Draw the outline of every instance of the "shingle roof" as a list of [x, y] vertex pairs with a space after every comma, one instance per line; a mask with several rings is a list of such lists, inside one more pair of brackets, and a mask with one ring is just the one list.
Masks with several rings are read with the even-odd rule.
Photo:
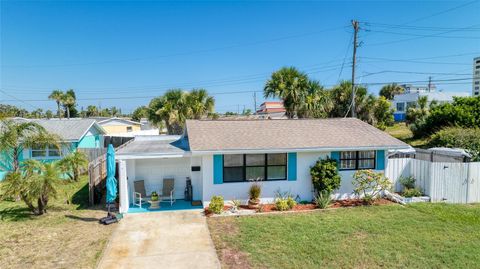
[[407, 148], [408, 145], [380, 130], [360, 120], [352, 118], [341, 118], [339, 119], [309, 119], [287, 120], [260, 120], [226, 121], [187, 120], [186, 125], [190, 148], [192, 152], [199, 151], [249, 150], [294, 149], [345, 148], [365, 148], [369, 147], [386, 148]]
[[[80, 140], [83, 136], [96, 121], [92, 119], [79, 119], [75, 118], [76, 119], [42, 119], [30, 120], [37, 123], [44, 127], [48, 132], [58, 134], [63, 140]], [[103, 130], [99, 129], [100, 132], [103, 132]]]
[[116, 155], [154, 155], [158, 154], [163, 155], [182, 155], [189, 150], [188, 141], [179, 136], [161, 136], [157, 135], [155, 136], [135, 137], [134, 141], [130, 142], [124, 147], [116, 151]]

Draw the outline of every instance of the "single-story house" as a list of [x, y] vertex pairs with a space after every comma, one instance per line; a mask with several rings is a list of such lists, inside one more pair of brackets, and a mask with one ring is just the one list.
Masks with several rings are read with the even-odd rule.
[[115, 117], [96, 117], [94, 118], [90, 118], [95, 120], [105, 131], [107, 135], [112, 135], [121, 134], [141, 131], [142, 123], [134, 121], [127, 119]]
[[310, 168], [319, 159], [330, 157], [338, 161], [338, 167], [342, 180], [341, 188], [335, 194], [337, 199], [352, 197], [352, 174], [359, 169], [370, 169], [383, 172], [388, 161], [387, 150], [410, 148], [408, 145], [364, 122], [353, 118], [337, 119], [262, 120], [223, 121], [207, 120], [187, 120], [184, 135], [177, 136], [138, 137], [116, 153], [119, 167], [119, 184], [120, 212], [128, 213], [133, 204], [134, 182], [143, 180], [147, 195], [153, 191], [161, 190], [163, 178], [175, 178], [175, 198], [183, 199], [187, 179], [191, 179], [193, 190], [193, 199], [202, 201], [206, 208], [214, 195], [222, 195], [226, 201], [234, 199], [247, 200], [251, 179], [260, 179], [262, 188], [262, 202], [273, 201], [276, 191], [287, 191], [303, 200], [312, 200], [314, 193], [310, 175]]
[[446, 103], [450, 103], [454, 101], [454, 97], [467, 97], [471, 95], [467, 92], [445, 92], [441, 91], [435, 92], [431, 91], [431, 92], [426, 91], [424, 92], [409, 92], [395, 95], [392, 101], [392, 106], [394, 109], [394, 120], [397, 122], [405, 121], [408, 108], [417, 106], [417, 103], [420, 97], [427, 97], [429, 105], [433, 100], [439, 104]]
[[[12, 121], [23, 122], [33, 122], [37, 123], [46, 129], [48, 132], [56, 134], [62, 139], [63, 146], [61, 152], [56, 148], [27, 148], [23, 150], [23, 154], [20, 156], [21, 160], [30, 159], [35, 159], [45, 161], [56, 160], [61, 158], [61, 155], [65, 155], [79, 148], [104, 148], [104, 141], [105, 130], [92, 119], [82, 119], [78, 118], [66, 119], [35, 119], [13, 118]], [[9, 170], [1, 167], [9, 164], [0, 165], [0, 181]]]

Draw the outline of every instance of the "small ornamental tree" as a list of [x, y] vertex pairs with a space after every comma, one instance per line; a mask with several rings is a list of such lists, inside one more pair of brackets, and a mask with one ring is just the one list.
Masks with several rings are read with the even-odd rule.
[[326, 159], [322, 159], [317, 161], [314, 166], [310, 167], [310, 172], [312, 180], [313, 185], [317, 193], [326, 192], [331, 193], [340, 187], [341, 179], [340, 175], [338, 174], [337, 167], [337, 161], [332, 159], [328, 158]]
[[366, 204], [372, 204], [380, 195], [384, 191], [390, 188], [391, 184], [388, 178], [386, 178], [384, 174], [379, 172], [378, 173], [371, 170], [360, 170], [355, 172], [353, 182], [354, 190], [354, 194], [360, 196]]

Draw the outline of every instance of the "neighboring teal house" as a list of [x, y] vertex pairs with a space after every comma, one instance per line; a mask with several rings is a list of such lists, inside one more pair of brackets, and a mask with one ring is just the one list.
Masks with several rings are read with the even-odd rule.
[[[14, 121], [28, 121], [35, 122], [44, 127], [48, 132], [57, 134], [61, 137], [65, 146], [62, 148], [61, 152], [56, 148], [32, 148], [24, 149], [21, 160], [32, 159], [48, 161], [60, 159], [63, 156], [79, 148], [100, 148], [104, 147], [104, 140], [105, 130], [92, 119], [80, 119], [76, 118], [72, 119], [27, 119], [15, 118]], [[7, 172], [5, 168], [0, 168], [0, 181], [4, 177]]]

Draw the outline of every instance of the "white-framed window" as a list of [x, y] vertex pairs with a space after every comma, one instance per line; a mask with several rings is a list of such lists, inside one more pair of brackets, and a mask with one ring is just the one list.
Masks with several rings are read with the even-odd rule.
[[132, 126], [127, 126], [126, 128], [127, 132], [132, 132], [133, 130]]
[[44, 159], [45, 158], [59, 158], [60, 156], [60, 152], [58, 148], [54, 146], [49, 146], [45, 147], [34, 146], [31, 150], [31, 157], [34, 158]]
[[405, 103], [403, 102], [399, 103], [396, 103], [396, 110], [399, 112], [404, 112], [405, 110]]
[[346, 151], [340, 152], [340, 163], [339, 170], [352, 170], [371, 169], [375, 169], [376, 165], [375, 155], [375, 151], [374, 150], [370, 151]]

